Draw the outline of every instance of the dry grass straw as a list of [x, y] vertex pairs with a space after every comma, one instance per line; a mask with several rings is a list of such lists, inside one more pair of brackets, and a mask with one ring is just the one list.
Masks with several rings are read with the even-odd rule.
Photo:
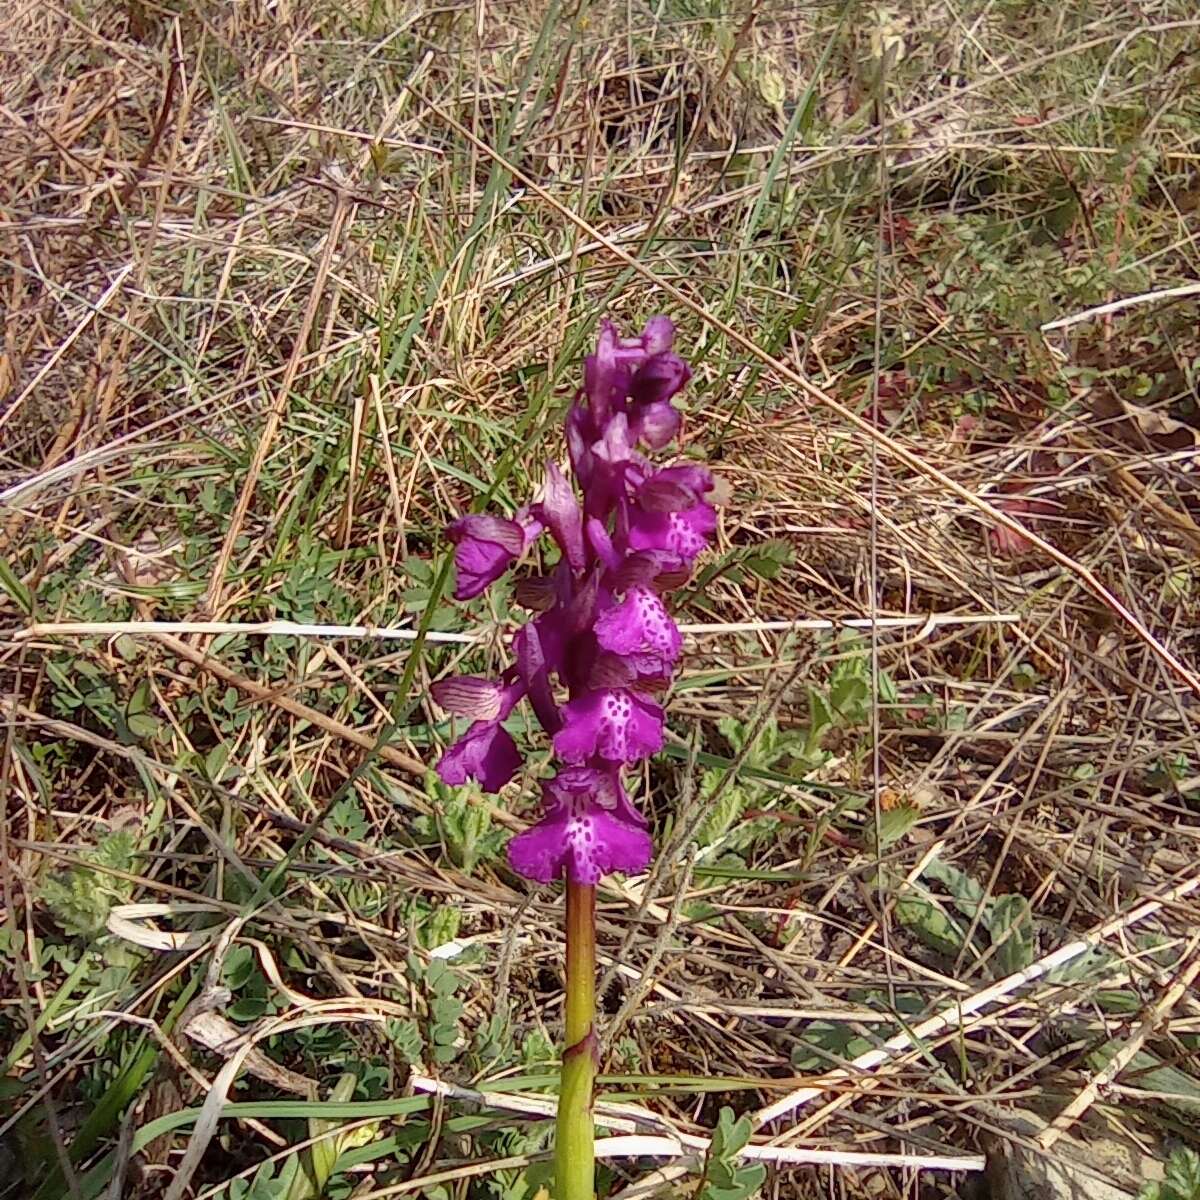
[[[376, 635], [416, 625], [441, 525], [494, 486], [499, 506], [521, 503], [549, 455], [587, 321], [608, 310], [629, 324], [667, 306], [697, 367], [685, 449], [711, 459], [730, 486], [716, 556], [734, 565], [688, 597], [693, 639], [672, 725], [684, 743], [730, 758], [715, 723], [773, 710], [784, 728], [801, 728], [836, 662], [863, 651], [822, 634], [850, 623], [875, 632], [872, 720], [840, 733], [809, 780], [730, 774], [775, 828], [730, 876], [712, 875], [723, 846], [686, 849], [645, 880], [610, 880], [600, 909], [602, 955], [624, 1025], [607, 1065], [642, 1077], [639, 1103], [659, 1124], [624, 1129], [613, 1154], [700, 1154], [723, 1103], [758, 1116], [775, 1196], [803, 1196], [824, 1177], [795, 1163], [842, 1163], [845, 1191], [902, 1194], [900, 1163], [977, 1163], [978, 1147], [1034, 1109], [1048, 1152], [1059, 1137], [1119, 1133], [1153, 1149], [1173, 1118], [1129, 1066], [1146, 1049], [1194, 1077], [1197, 818], [1196, 327], [1196, 18], [1167, 0], [1119, 14], [1081, 1], [1034, 14], [979, 2], [840, 22], [816, 9], [593, 5], [586, 17], [541, 6], [194, 5], [182, 14], [135, 0], [112, 6], [13, 5], [1, 19], [0, 292], [4, 298], [0, 472], [6, 811], [0, 848], [10, 944], [23, 948], [2, 1012], [21, 1037], [22, 1114], [45, 1099], [63, 1160], [81, 1082], [122, 1021], [63, 1018], [31, 937], [57, 936], [40, 888], [114, 828], [142, 838], [135, 869], [108, 871], [134, 904], [214, 905], [240, 944], [270, 945], [287, 994], [281, 945], [297, 946], [322, 1009], [349, 1023], [377, 997], [417, 1014], [423, 1001], [405, 973], [421, 904], [460, 912], [467, 1030], [507, 1010], [516, 1040], [557, 1029], [558, 908], [492, 861], [467, 873], [411, 830], [435, 808], [422, 784], [441, 732], [421, 693], [432, 671], [495, 666], [507, 613], [471, 611], [422, 646], [412, 709], [393, 706], [410, 650]], [[969, 874], [986, 900], [1023, 896], [1036, 925], [1035, 965], [1108, 938], [1107, 974], [1059, 983], [1045, 970], [1002, 971], [977, 909], [956, 952], [934, 953], [901, 919], [904, 896], [954, 909], [926, 873], [934, 859]], [[438, 1088], [454, 1104], [491, 1089], [459, 1062], [408, 1077], [375, 1017], [349, 1027], [347, 1055], [389, 1064], [389, 1086]], [[203, 945], [168, 967], [140, 933], [149, 955], [105, 1012], [146, 1022], [213, 953]], [[463, 1160], [434, 1125], [410, 1185], [359, 1180], [381, 1196], [522, 1168], [537, 1151]], [[679, 794], [712, 800], [684, 746], [647, 777], [655, 827], [667, 830]], [[150, 1154], [151, 1175], [214, 1188], [227, 1178], [199, 1139]], [[623, 1195], [668, 1194], [691, 1160], [647, 1176], [616, 1157]], [[232, 900], [294, 853], [282, 892], [251, 913]], [[215, 1113], [239, 1066], [192, 1054]], [[908, 834], [879, 850], [875, 810], [916, 809]], [[1076, 1047], [1120, 1037], [1124, 1048], [1098, 1076], [1056, 1031]], [[737, 565], [776, 542], [795, 557], [771, 579]], [[321, 822], [345, 782], [363, 824], [353, 832]], [[240, 635], [334, 626], [346, 637], [324, 644]], [[515, 787], [492, 819], [517, 828], [531, 804]], [[155, 720], [144, 737], [120, 729], [134, 695]], [[1112, 989], [1135, 995], [1138, 1010], [1117, 1018], [1102, 1002]], [[506, 1093], [511, 1122], [546, 1102]], [[657, 1075], [709, 1081], [710, 1087], [652, 1088]], [[176, 1105], [204, 1100], [190, 1076]]]

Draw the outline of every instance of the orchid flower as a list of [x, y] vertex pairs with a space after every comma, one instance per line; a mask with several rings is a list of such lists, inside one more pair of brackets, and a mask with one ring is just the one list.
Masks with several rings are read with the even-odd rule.
[[705, 467], [688, 462], [656, 468], [643, 453], [663, 450], [680, 431], [681, 417], [671, 401], [692, 375], [689, 367], [673, 350], [674, 324], [663, 316], [652, 318], [638, 337], [623, 338], [606, 319], [566, 420], [566, 441], [576, 489], [556, 463], [548, 464], [541, 498], [511, 519], [485, 515], [462, 516], [448, 527], [457, 569], [456, 598], [469, 599], [483, 593], [548, 532], [559, 553], [548, 572], [519, 579], [515, 596], [537, 614], [514, 636], [514, 662], [496, 682], [469, 676], [443, 680], [432, 689], [435, 700], [450, 713], [473, 720], [465, 735], [445, 752], [436, 769], [453, 786], [474, 778], [487, 792], [499, 792], [521, 768], [520, 750], [503, 723], [526, 697], [559, 762], [554, 776], [543, 781], [541, 819], [509, 842], [509, 861], [516, 871], [542, 884], [564, 877], [567, 897], [567, 977], [566, 1038], [556, 1146], [557, 1200], [594, 1200], [594, 1158], [591, 1107], [597, 1045], [594, 1030], [595, 886], [608, 871], [641, 872], [654, 853], [646, 821], [633, 804], [623, 783], [626, 769], [662, 749], [664, 717], [661, 701], [681, 652], [681, 637], [662, 596], [682, 583], [714, 532], [717, 514], [706, 498], [714, 483]]

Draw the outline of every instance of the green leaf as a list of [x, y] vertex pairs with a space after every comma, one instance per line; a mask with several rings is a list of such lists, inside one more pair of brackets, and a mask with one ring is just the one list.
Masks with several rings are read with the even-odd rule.
[[749, 1117], [735, 1118], [733, 1110], [726, 1106], [720, 1110], [717, 1127], [713, 1135], [710, 1153], [715, 1159], [724, 1160], [733, 1157], [748, 1143], [753, 1132], [753, 1125]]
[[785, 567], [792, 565], [795, 557], [794, 549], [790, 543], [780, 539], [771, 539], [754, 546], [752, 551], [743, 560], [743, 565], [751, 574], [768, 581], [775, 579]]
[[440, 904], [432, 910], [418, 930], [418, 939], [421, 945], [428, 949], [439, 947], [453, 940], [458, 934], [463, 914], [461, 909]]
[[235, 945], [229, 949], [222, 964], [222, 980], [231, 991], [238, 991], [244, 986], [256, 969], [254, 952], [249, 946]]
[[[823, 1071], [831, 1067], [831, 1057], [842, 1060], [850, 1060], [870, 1049], [873, 1043], [855, 1033], [848, 1024], [840, 1022], [813, 1021], [804, 1030], [801, 1044], [794, 1046], [792, 1053], [792, 1066], [799, 1071]], [[812, 1051], [806, 1047], [816, 1047]], [[817, 1050], [826, 1052], [817, 1054]]]
[[161, 725], [158, 719], [147, 713], [136, 713], [127, 717], [126, 722], [129, 731], [137, 738], [141, 740], [153, 739], [160, 731]]
[[1188, 1147], [1178, 1147], [1172, 1151], [1166, 1164], [1163, 1181], [1144, 1184], [1138, 1195], [1138, 1200], [1200, 1200], [1200, 1155]]
[[214, 783], [219, 783], [222, 778], [225, 766], [229, 756], [230, 748], [229, 743], [221, 742], [209, 751], [204, 760], [204, 772], [208, 780]]
[[983, 889], [973, 878], [935, 856], [926, 866], [923, 875], [940, 883], [946, 888], [959, 911], [969, 919], [973, 919], [984, 899]]
[[[711, 847], [726, 833], [747, 807], [748, 796], [744, 788], [731, 782], [711, 805], [697, 832], [697, 840], [703, 848]], [[705, 770], [701, 773], [700, 792], [701, 798], [707, 801], [718, 788], [726, 772]]]
[[761, 1162], [737, 1167], [733, 1184], [729, 1187], [714, 1187], [710, 1185], [703, 1194], [705, 1200], [748, 1200], [760, 1190], [766, 1178], [766, 1168]]
[[1172, 1152], [1165, 1172], [1164, 1187], [1171, 1190], [1179, 1200], [1200, 1200], [1200, 1154], [1186, 1147], [1181, 1147]]
[[410, 1066], [418, 1066], [422, 1063], [423, 1053], [423, 1041], [417, 1021], [413, 1017], [392, 1021], [386, 1026], [388, 1035], [403, 1059]]
[[[346, 1150], [360, 1148], [370, 1143], [378, 1135], [378, 1123], [360, 1126], [333, 1136], [326, 1136], [336, 1131], [342, 1122], [314, 1116], [308, 1123], [310, 1137], [317, 1139], [297, 1163], [286, 1194], [287, 1200], [316, 1200], [325, 1195], [339, 1159]], [[328, 1096], [329, 1104], [343, 1104], [352, 1101], [358, 1082], [355, 1073], [347, 1072], [341, 1075]]]
[[1033, 961], [1036, 953], [1035, 934], [1033, 919], [1028, 901], [1024, 897], [1014, 894], [1006, 894], [999, 897], [991, 907], [986, 921], [993, 945], [997, 947], [995, 955], [996, 975], [1006, 976], [1029, 966]]
[[1095, 946], [1073, 959], [1047, 972], [1045, 978], [1047, 983], [1059, 986], [1074, 983], [1095, 981], [1109, 974], [1120, 965], [1120, 961], [1112, 952], [1101, 946]]
[[920, 810], [911, 805], [902, 805], [880, 812], [876, 831], [876, 841], [878, 849], [882, 850], [905, 837], [916, 825], [920, 817]]
[[832, 707], [838, 714], [855, 723], [861, 720], [866, 714], [866, 709], [870, 694], [868, 682], [861, 677], [846, 674], [830, 683], [829, 700]]
[[31, 616], [33, 611], [32, 599], [29, 591], [5, 558], [0, 557], [0, 588], [6, 591], [26, 616]]
[[786, 97], [786, 85], [780, 73], [768, 63], [760, 63], [757, 72], [757, 83], [760, 96], [769, 105], [774, 108], [781, 108]]
[[[1164, 1064], [1159, 1058], [1147, 1051], [1139, 1051], [1122, 1074], [1122, 1082], [1128, 1086], [1162, 1094], [1155, 1099], [1193, 1119], [1200, 1113], [1200, 1083], [1180, 1069]], [[1096, 1071], [1103, 1070], [1119, 1048], [1119, 1043], [1113, 1042], [1100, 1047], [1087, 1056], [1089, 1065]]]
[[745, 724], [737, 718], [731, 717], [720, 717], [717, 722], [717, 729], [727, 741], [736, 753], [740, 753], [743, 745], [746, 728]]
[[958, 925], [942, 908], [929, 897], [909, 891], [897, 900], [894, 911], [897, 919], [926, 945], [947, 957], [956, 957], [965, 944], [966, 929]]
[[[57, 922], [70, 935], [91, 939], [103, 933], [112, 903], [125, 903], [132, 893], [132, 883], [104, 872], [91, 871], [85, 866], [76, 866], [46, 878], [40, 889], [40, 896]], [[92, 851], [85, 853], [85, 861], [126, 872], [132, 872], [135, 866], [136, 844], [130, 831], [118, 831], [102, 839]]]
[[834, 711], [825, 695], [816, 689], [810, 687], [808, 692], [809, 712], [809, 744], [811, 748], [818, 745], [823, 734], [834, 726], [836, 720]]

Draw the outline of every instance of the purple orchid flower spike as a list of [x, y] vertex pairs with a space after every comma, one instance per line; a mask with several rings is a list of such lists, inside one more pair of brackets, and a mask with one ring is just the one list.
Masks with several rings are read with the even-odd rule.
[[656, 468], [639, 451], [661, 451], [679, 434], [682, 418], [672, 402], [691, 377], [690, 367], [673, 351], [674, 326], [667, 317], [654, 317], [637, 337], [623, 337], [611, 321], [602, 321], [596, 351], [585, 360], [584, 383], [566, 416], [567, 447], [579, 494], [556, 464], [548, 464], [541, 499], [512, 519], [477, 514], [458, 519], [447, 530], [455, 546], [458, 599], [480, 595], [548, 531], [561, 555], [551, 573], [518, 581], [516, 596], [537, 614], [514, 638], [515, 662], [497, 682], [465, 677], [435, 684], [434, 697], [445, 709], [474, 723], [442, 759], [437, 770], [448, 784], [474, 779], [490, 792], [504, 786], [520, 771], [521, 757], [503, 722], [525, 696], [563, 766], [543, 786], [543, 816], [533, 828], [510, 842], [510, 861], [517, 871], [544, 882], [562, 873], [569, 882], [593, 884], [603, 871], [644, 869], [652, 854], [650, 837], [624, 789], [621, 772], [662, 747], [664, 716], [659, 701], [681, 652], [681, 637], [664, 601], [663, 589], [679, 585], [716, 530], [716, 512], [706, 499], [714, 484], [706, 468], [687, 461]]
[[656, 469], [642, 453], [660, 451], [679, 435], [682, 419], [672, 401], [692, 376], [689, 366], [673, 352], [674, 326], [667, 317], [654, 317], [637, 337], [624, 338], [610, 321], [602, 321], [596, 350], [585, 361], [584, 382], [566, 417], [566, 444], [579, 495], [556, 464], [548, 464], [541, 500], [512, 519], [475, 515], [452, 523], [459, 599], [480, 595], [548, 530], [560, 554], [550, 571], [518, 581], [514, 597], [535, 614], [513, 638], [514, 663], [495, 681], [470, 676], [440, 681], [432, 691], [438, 704], [473, 723], [436, 767], [444, 782], [457, 785], [472, 778], [494, 793], [510, 782], [522, 767], [521, 754], [504, 724], [521, 698], [527, 697], [560, 762], [553, 777], [542, 781], [541, 819], [508, 842], [509, 861], [516, 871], [537, 882], [566, 881], [566, 952], [565, 1041], [556, 1135], [556, 1197], [560, 1200], [594, 1200], [592, 1104], [597, 1046], [594, 1030], [595, 887], [609, 871], [642, 872], [653, 858], [649, 825], [624, 790], [623, 771], [662, 749], [665, 717], [657, 697], [667, 689], [683, 643], [662, 595], [683, 582], [716, 529], [716, 512], [706, 498], [714, 482], [703, 466], [683, 462]]

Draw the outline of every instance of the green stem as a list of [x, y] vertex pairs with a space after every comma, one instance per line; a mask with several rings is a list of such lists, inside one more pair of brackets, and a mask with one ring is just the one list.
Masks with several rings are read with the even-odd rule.
[[566, 972], [565, 1045], [557, 1117], [555, 1157], [556, 1200], [594, 1200], [594, 1133], [592, 1113], [592, 1097], [596, 1068], [596, 1042], [594, 1028], [596, 967], [595, 960], [595, 887], [568, 882], [566, 892]]

